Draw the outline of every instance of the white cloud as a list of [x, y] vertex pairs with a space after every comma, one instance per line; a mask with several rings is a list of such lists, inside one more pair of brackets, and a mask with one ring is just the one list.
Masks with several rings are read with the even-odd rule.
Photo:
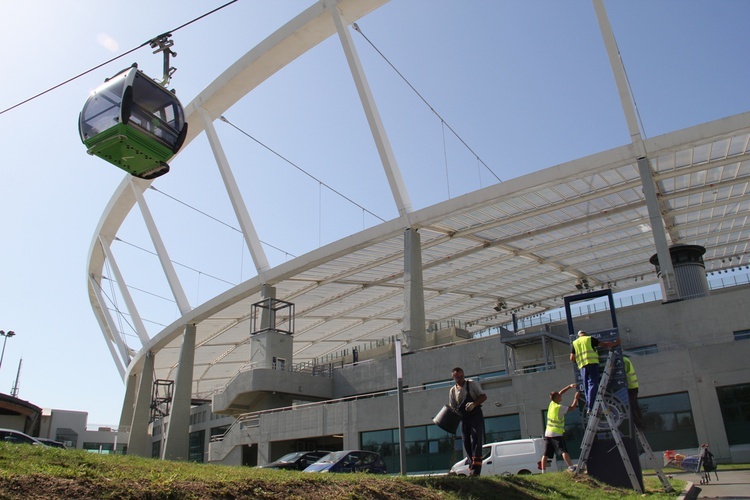
[[119, 45], [117, 41], [108, 35], [104, 33], [97, 34], [97, 42], [103, 47], [107, 50], [111, 52], [115, 52], [119, 49]]

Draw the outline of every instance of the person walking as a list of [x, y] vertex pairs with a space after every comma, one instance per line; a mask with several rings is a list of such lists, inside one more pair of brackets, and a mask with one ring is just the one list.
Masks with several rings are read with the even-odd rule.
[[581, 330], [578, 333], [578, 337], [572, 344], [570, 360], [576, 363], [580, 371], [583, 384], [583, 391], [585, 395], [588, 413], [592, 412], [597, 392], [599, 387], [600, 373], [599, 359], [597, 348], [600, 347], [613, 348], [620, 344], [620, 338], [613, 342], [607, 342], [601, 341], [588, 335], [587, 331]]
[[484, 420], [481, 405], [488, 399], [478, 382], [465, 379], [463, 368], [457, 367], [452, 369], [452, 377], [456, 384], [451, 387], [449, 395], [449, 406], [461, 416], [461, 429], [464, 448], [470, 462], [469, 475], [474, 476], [479, 476], [482, 468], [482, 449], [484, 442]]
[[550, 393], [550, 401], [547, 413], [547, 423], [545, 433], [545, 451], [541, 458], [539, 465], [543, 473], [545, 472], [547, 459], [552, 459], [556, 455], [561, 456], [567, 465], [570, 472], [575, 470], [568, 452], [564, 438], [565, 414], [571, 411], [577, 407], [580, 393], [576, 392], [572, 405], [566, 407], [561, 404], [563, 394], [570, 389], [576, 388], [576, 384], [571, 384], [558, 391], [554, 391]]
[[623, 356], [628, 392], [628, 397], [632, 420], [634, 425], [639, 429], [643, 429], [643, 417], [638, 402], [638, 391], [639, 385], [637, 376], [632, 363], [627, 356]]

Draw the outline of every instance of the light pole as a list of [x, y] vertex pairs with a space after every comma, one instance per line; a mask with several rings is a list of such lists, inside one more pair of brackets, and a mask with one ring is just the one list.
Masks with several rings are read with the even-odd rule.
[[4, 330], [0, 330], [0, 336], [3, 336], [4, 338], [2, 352], [2, 354], [0, 354], [0, 367], [1, 369], [3, 359], [4, 357], [5, 348], [7, 341], [8, 337], [12, 337], [16, 334], [15, 333], [14, 331], [8, 331], [7, 334]]

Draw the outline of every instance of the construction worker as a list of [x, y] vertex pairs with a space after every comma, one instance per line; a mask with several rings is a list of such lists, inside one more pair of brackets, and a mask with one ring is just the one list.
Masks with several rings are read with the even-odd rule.
[[565, 427], [565, 414], [571, 411], [577, 407], [580, 393], [576, 392], [573, 402], [571, 406], [565, 407], [561, 404], [563, 394], [570, 389], [576, 388], [576, 384], [571, 384], [558, 391], [554, 391], [550, 393], [550, 401], [547, 414], [547, 423], [545, 433], [545, 451], [539, 464], [543, 474], [546, 469], [546, 463], [547, 459], [552, 459], [556, 454], [561, 456], [567, 465], [569, 471], [573, 472], [575, 470], [568, 452], [564, 438]]
[[623, 356], [628, 392], [628, 396], [631, 414], [634, 425], [641, 430], [643, 427], [643, 419], [640, 408], [638, 404], [638, 380], [632, 363], [627, 356]]
[[456, 383], [451, 388], [449, 394], [449, 406], [461, 416], [461, 429], [464, 448], [470, 461], [469, 476], [479, 476], [481, 472], [484, 438], [484, 419], [481, 405], [488, 399], [478, 382], [465, 379], [463, 368], [457, 367], [452, 369], [452, 377]]
[[585, 395], [588, 413], [592, 412], [596, 396], [599, 386], [600, 375], [599, 358], [597, 350], [598, 346], [609, 348], [613, 348], [620, 344], [620, 340], [613, 342], [604, 342], [590, 336], [585, 330], [581, 330], [577, 333], [578, 337], [572, 344], [570, 357], [570, 361], [577, 363], [583, 383], [583, 390]]

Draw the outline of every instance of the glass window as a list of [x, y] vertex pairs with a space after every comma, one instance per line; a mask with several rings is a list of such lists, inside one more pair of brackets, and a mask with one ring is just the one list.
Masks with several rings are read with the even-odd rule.
[[688, 392], [642, 398], [638, 398], [644, 422], [644, 432], [653, 450], [698, 448], [699, 445], [695, 428]]
[[214, 427], [210, 429], [210, 436], [212, 437], [218, 435], [222, 435], [226, 433], [230, 426], [228, 425], [222, 425], [224, 426]]
[[[405, 449], [407, 457], [407, 472], [431, 472], [436, 471], [447, 472], [452, 465], [462, 457], [461, 446], [454, 447], [455, 437], [434, 425], [409, 427], [405, 429]], [[398, 429], [388, 429], [360, 433], [361, 449], [380, 453], [389, 471], [400, 471], [400, 454]]]
[[739, 384], [741, 385], [726, 386], [717, 388], [717, 394], [729, 445], [747, 444], [750, 443], [750, 384]]
[[487, 443], [519, 439], [523, 436], [521, 434], [520, 419], [519, 414], [513, 414], [502, 416], [485, 418], [485, 442]]
[[633, 355], [644, 355], [653, 354], [658, 352], [658, 348], [656, 344], [649, 345], [645, 345], [626, 349], [627, 352]]
[[81, 448], [89, 452], [103, 454], [112, 454], [114, 447], [113, 443], [104, 443], [84, 442]]
[[202, 463], [204, 459], [205, 430], [198, 431], [192, 432], [189, 435], [189, 445], [188, 460], [192, 462], [197, 462]]
[[540, 364], [536, 364], [524, 366], [522, 369], [522, 373], [532, 373], [546, 371], [549, 369], [546, 363], [540, 363]]

